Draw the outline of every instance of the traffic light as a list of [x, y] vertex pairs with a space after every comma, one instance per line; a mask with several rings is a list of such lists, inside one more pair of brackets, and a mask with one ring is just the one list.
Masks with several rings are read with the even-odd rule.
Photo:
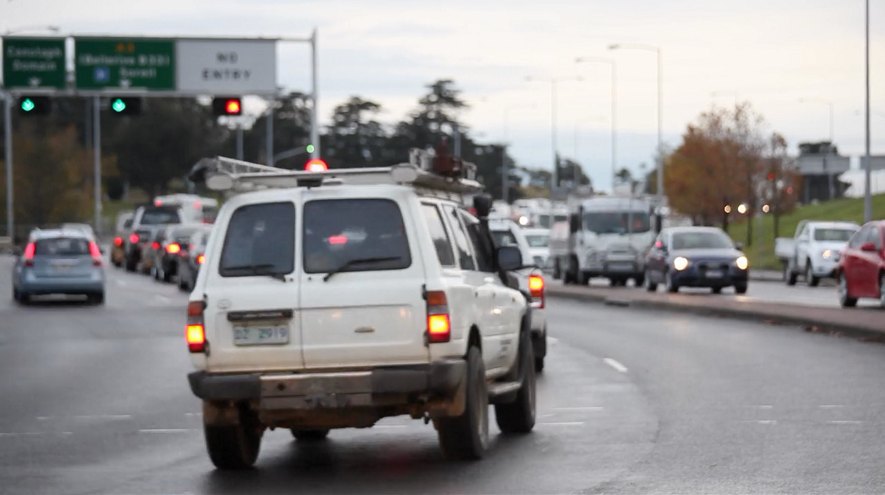
[[309, 144], [305, 146], [305, 152], [308, 153], [312, 153], [315, 151], [315, 147], [313, 144]]
[[142, 105], [142, 99], [137, 97], [115, 97], [110, 100], [109, 107], [112, 114], [119, 115], [137, 115], [141, 113]]
[[47, 96], [24, 95], [19, 98], [19, 113], [23, 115], [44, 115], [50, 113], [51, 107], [51, 99]]
[[218, 98], [214, 98], [212, 103], [214, 116], [238, 116], [242, 114], [242, 102], [240, 97], [220, 97]]

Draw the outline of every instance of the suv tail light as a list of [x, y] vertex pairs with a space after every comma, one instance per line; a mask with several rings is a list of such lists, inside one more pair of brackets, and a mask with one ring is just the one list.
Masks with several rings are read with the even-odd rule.
[[542, 275], [536, 274], [529, 275], [529, 288], [532, 299], [532, 303], [536, 307], [542, 310], [545, 306], [545, 283]]
[[427, 334], [429, 343], [440, 343], [449, 342], [451, 337], [451, 327], [446, 295], [444, 291], [428, 291], [426, 294], [427, 308]]
[[166, 252], [170, 254], [178, 254], [181, 250], [181, 246], [177, 243], [173, 242], [173, 243], [168, 244], [165, 249]]
[[200, 265], [204, 264], [205, 260], [205, 255], [203, 254], [199, 254], [196, 259], [197, 264]]
[[190, 353], [201, 353], [205, 352], [206, 344], [203, 314], [205, 307], [205, 301], [193, 301], [188, 303], [187, 312], [186, 339]]
[[155, 250], [155, 251], [160, 249], [161, 247], [160, 243], [157, 241], [153, 241], [151, 244], [152, 249]]
[[24, 252], [23, 251], [24, 265], [27, 267], [34, 267], [34, 259], [36, 248], [36, 244], [33, 242], [29, 242], [26, 246]]
[[93, 261], [93, 266], [102, 266], [102, 255], [100, 249], [94, 241], [89, 241], [89, 251]]
[[140, 238], [138, 234], [137, 233], [133, 233], [129, 235], [129, 240], [131, 244], [137, 244], [140, 240]]
[[118, 247], [122, 247], [123, 245], [123, 238], [119, 236], [116, 236], [113, 241], [114, 246]]

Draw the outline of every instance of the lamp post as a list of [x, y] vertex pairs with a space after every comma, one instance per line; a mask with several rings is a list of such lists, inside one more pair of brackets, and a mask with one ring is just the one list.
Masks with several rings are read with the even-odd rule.
[[865, 177], [864, 200], [864, 219], [866, 223], [872, 220], [871, 176], [870, 129], [870, 64], [869, 60], [870, 46], [869, 0], [865, 0], [865, 115]]
[[508, 202], [509, 192], [509, 181], [506, 148], [507, 150], [508, 132], [508, 121], [510, 112], [516, 110], [536, 107], [533, 105], [518, 105], [505, 108], [503, 112], [503, 125], [502, 148], [502, 161], [501, 165], [502, 175], [502, 199], [504, 202]]
[[614, 59], [599, 57], [578, 57], [575, 61], [577, 64], [582, 63], [598, 63], [609, 65], [611, 72], [611, 93], [610, 100], [611, 108], [610, 112], [611, 130], [611, 180], [612, 192], [614, 192], [615, 186], [615, 177], [617, 170], [617, 78], [616, 63]]
[[609, 46], [609, 50], [629, 49], [638, 50], [651, 51], [655, 53], [657, 61], [657, 87], [658, 91], [657, 100], [657, 154], [656, 158], [657, 186], [656, 197], [658, 205], [662, 205], [665, 195], [664, 191], [662, 150], [662, 101], [663, 97], [662, 84], [662, 51], [660, 47], [654, 45], [640, 44], [631, 44], [613, 44]]
[[827, 105], [829, 114], [829, 144], [823, 152], [822, 163], [824, 173], [827, 177], [828, 196], [827, 200], [832, 200], [835, 195], [834, 190], [835, 188], [832, 174], [828, 170], [828, 164], [827, 159], [832, 149], [832, 145], [834, 138], [834, 106], [833, 101], [819, 98], [800, 98], [799, 103], [814, 103]]
[[525, 80], [528, 82], [549, 82], [551, 85], [551, 142], [553, 157], [553, 183], [551, 189], [551, 194], [559, 188], [559, 175], [558, 171], [559, 165], [557, 143], [557, 86], [559, 82], [576, 81], [580, 81], [583, 79], [577, 76], [572, 77], [550, 78], [538, 78], [530, 76], [526, 76]]

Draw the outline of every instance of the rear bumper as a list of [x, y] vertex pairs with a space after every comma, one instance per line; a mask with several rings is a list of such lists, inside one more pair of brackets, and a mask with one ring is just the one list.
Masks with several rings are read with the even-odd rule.
[[333, 408], [352, 406], [370, 406], [377, 402], [390, 402], [381, 398], [392, 396], [424, 396], [428, 398], [448, 398], [454, 396], [464, 380], [466, 373], [466, 362], [462, 359], [450, 359], [423, 365], [385, 367], [368, 370], [325, 373], [281, 373], [265, 374], [253, 373], [231, 374], [214, 374], [201, 371], [190, 373], [188, 379], [192, 392], [199, 398], [209, 401], [238, 400], [259, 400], [263, 409], [288, 408], [294, 409]]
[[23, 293], [32, 295], [51, 294], [74, 294], [103, 293], [105, 288], [103, 277], [97, 279], [88, 277], [80, 278], [51, 278], [42, 279], [34, 277], [27, 277], [18, 284], [17, 290]]

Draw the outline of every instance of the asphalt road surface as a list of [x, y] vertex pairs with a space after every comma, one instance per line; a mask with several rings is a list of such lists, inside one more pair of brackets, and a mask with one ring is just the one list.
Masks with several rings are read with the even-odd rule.
[[325, 442], [299, 445], [286, 431], [267, 432], [255, 471], [225, 474], [214, 470], [204, 450], [199, 403], [190, 393], [184, 376], [191, 369], [182, 336], [186, 299], [175, 287], [109, 268], [108, 301], [104, 308], [54, 300], [20, 308], [10, 302], [10, 259], [1, 258], [0, 271], [0, 494], [373, 493], [880, 493], [885, 491], [885, 346], [805, 333], [796, 328], [555, 300], [548, 301], [551, 342], [547, 368], [539, 380], [539, 423], [531, 435], [506, 437], [493, 428], [493, 444], [486, 459], [469, 464], [444, 461], [432, 426], [402, 418], [390, 418], [367, 430], [335, 430]]

